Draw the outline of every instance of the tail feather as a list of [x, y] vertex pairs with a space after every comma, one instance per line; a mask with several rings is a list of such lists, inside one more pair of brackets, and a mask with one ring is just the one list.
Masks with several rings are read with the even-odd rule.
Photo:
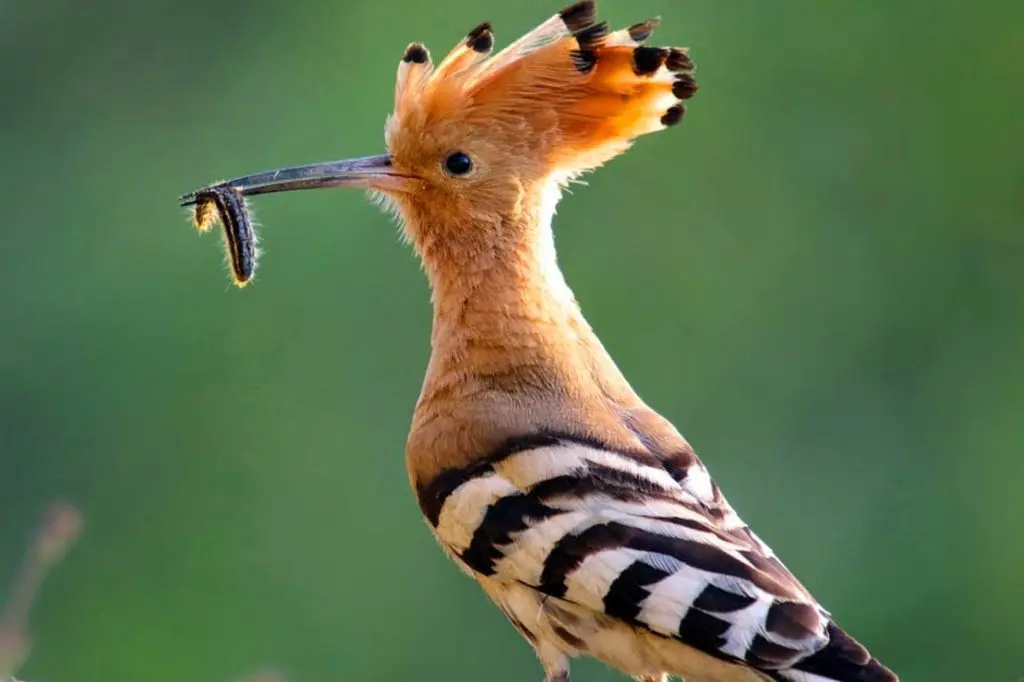
[[864, 647], [834, 623], [830, 623], [828, 628], [829, 642], [824, 648], [802, 660], [790, 669], [775, 672], [776, 679], [782, 682], [899, 682], [899, 678], [870, 654]]

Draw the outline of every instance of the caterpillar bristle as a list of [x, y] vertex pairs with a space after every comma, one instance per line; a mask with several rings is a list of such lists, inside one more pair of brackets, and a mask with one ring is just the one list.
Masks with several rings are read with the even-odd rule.
[[197, 197], [193, 207], [193, 222], [198, 232], [204, 233], [211, 229], [214, 223], [217, 222], [217, 209], [216, 204], [212, 197]]
[[219, 183], [203, 189], [194, 194], [194, 219], [200, 232], [206, 232], [214, 223], [219, 222], [223, 229], [224, 242], [232, 280], [236, 286], [243, 287], [254, 277], [259, 252], [256, 247], [257, 238], [254, 229], [251, 214], [241, 191], [225, 184]]

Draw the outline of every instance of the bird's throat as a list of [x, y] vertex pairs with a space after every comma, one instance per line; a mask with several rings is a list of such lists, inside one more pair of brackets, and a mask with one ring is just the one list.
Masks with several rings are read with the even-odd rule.
[[431, 278], [434, 313], [433, 317], [432, 348], [436, 358], [457, 357], [462, 364], [479, 356], [506, 355], [509, 360], [536, 363], [555, 350], [563, 353], [565, 344], [571, 344], [582, 319], [579, 308], [559, 269], [549, 229], [546, 234], [531, 234], [526, 242], [505, 250], [500, 244], [492, 248], [466, 254], [455, 267], [444, 267]]
[[[439, 465], [430, 452], [464, 453], [467, 457], [496, 446], [501, 439], [538, 431], [579, 432], [625, 447], [635, 445], [630, 431], [623, 425], [622, 416], [641, 403], [584, 318], [558, 266], [550, 223], [554, 200], [539, 203], [529, 222], [462, 225], [459, 230], [474, 229], [480, 240], [461, 239], [455, 244], [419, 239], [417, 245], [431, 283], [434, 308], [431, 357], [413, 421], [409, 445], [414, 482]], [[489, 426], [484, 433], [478, 428], [483, 422]]]
[[479, 216], [470, 224], [447, 225], [437, 230], [417, 231], [417, 247], [431, 283], [433, 304], [432, 350], [417, 416], [444, 414], [450, 405], [495, 400], [518, 404], [526, 395], [543, 396], [546, 403], [579, 406], [584, 400], [597, 404], [612, 400], [625, 404], [633, 402], [635, 396], [583, 316], [558, 264], [550, 220], [559, 197], [558, 186], [553, 183], [519, 204], [527, 209], [492, 221]]

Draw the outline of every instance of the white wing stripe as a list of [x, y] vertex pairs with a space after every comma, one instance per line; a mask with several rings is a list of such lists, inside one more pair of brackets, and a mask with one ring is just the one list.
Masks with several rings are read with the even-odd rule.
[[649, 588], [650, 594], [642, 603], [638, 619], [659, 633], [671, 636], [677, 633], [682, 619], [693, 603], [699, 596], [707, 584], [706, 573], [687, 567], [672, 574]]
[[[537, 445], [446, 473], [420, 497], [426, 512], [437, 509], [435, 531], [443, 543], [477, 573], [533, 586], [546, 594], [692, 644], [705, 651], [761, 665], [778, 665], [815, 651], [826, 643], [827, 614], [815, 617], [816, 605], [758, 537], [754, 537], [720, 494], [700, 462], [695, 460], [674, 478], [667, 469], [645, 461], [643, 453], [633, 456], [570, 440], [539, 437]], [[811, 675], [794, 682], [816, 682]]]
[[493, 473], [468, 480], [458, 487], [447, 499], [442, 507], [436, 532], [453, 549], [458, 552], [464, 551], [469, 545], [475, 532], [482, 521], [490, 505], [504, 497], [518, 492], [515, 486], [505, 479]]
[[683, 490], [678, 482], [663, 468], [643, 464], [628, 456], [618, 453], [594, 448], [571, 442], [563, 442], [559, 444], [535, 448], [511, 455], [495, 465], [495, 470], [525, 490], [539, 483], [559, 476], [570, 475], [590, 464], [606, 467], [643, 480], [663, 489], [666, 494], [681, 494]]
[[571, 475], [586, 467], [587, 462], [580, 449], [557, 445], [537, 448], [514, 454], [495, 465], [495, 470], [522, 490], [527, 490], [542, 482], [562, 476]]
[[555, 546], [563, 537], [572, 532], [579, 532], [598, 521], [586, 510], [582, 510], [551, 517], [536, 523], [515, 537], [513, 545], [507, 548], [504, 557], [495, 564], [495, 572], [500, 575], [515, 575], [519, 581], [535, 586], [540, 584], [545, 560]]
[[740, 659], [744, 659], [755, 635], [763, 630], [766, 615], [771, 604], [771, 599], [766, 599], [762, 592], [760, 598], [744, 609], [719, 616], [733, 624], [727, 634], [727, 643], [720, 649], [725, 653]]
[[584, 457], [595, 464], [608, 467], [646, 480], [659, 486], [667, 492], [680, 490], [680, 484], [664, 469], [642, 464], [627, 456], [618, 453], [586, 447], [574, 446], [582, 449]]
[[564, 599], [587, 606], [598, 611], [604, 611], [604, 598], [615, 579], [645, 553], [640, 551], [617, 548], [591, 554], [573, 571], [566, 578], [567, 588]]

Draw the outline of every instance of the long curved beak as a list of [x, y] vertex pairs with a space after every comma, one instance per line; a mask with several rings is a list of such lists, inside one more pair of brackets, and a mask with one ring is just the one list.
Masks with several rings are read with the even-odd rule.
[[231, 187], [246, 196], [296, 190], [341, 187], [352, 187], [383, 191], [407, 191], [416, 178], [398, 173], [393, 169], [390, 154], [379, 155], [280, 169], [236, 178], [182, 195], [178, 200], [182, 206], [194, 205], [198, 196], [213, 187]]

